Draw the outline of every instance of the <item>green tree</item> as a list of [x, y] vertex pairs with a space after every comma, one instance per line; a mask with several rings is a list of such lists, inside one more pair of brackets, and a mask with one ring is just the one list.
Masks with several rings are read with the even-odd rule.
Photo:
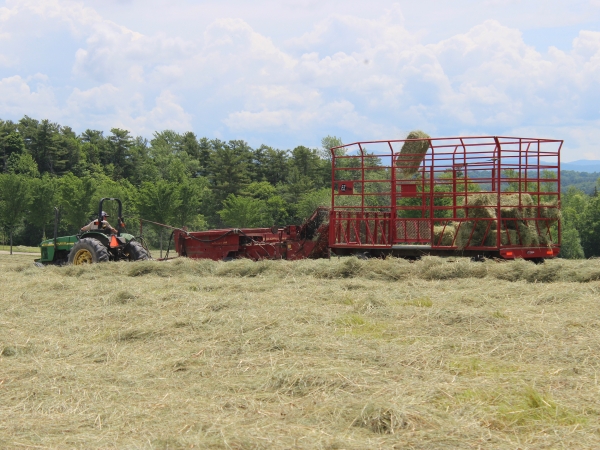
[[574, 228], [570, 227], [571, 228], [563, 228], [562, 233], [561, 247], [559, 256], [566, 259], [583, 259], [585, 255], [584, 251], [578, 231]]
[[262, 207], [262, 225], [283, 225], [288, 222], [290, 215], [289, 204], [277, 193], [277, 189], [267, 181], [252, 182], [243, 192], [244, 196], [248, 196], [263, 202]]
[[581, 218], [579, 233], [581, 237], [581, 241], [586, 257], [600, 256], [600, 197], [591, 197], [588, 202]]
[[275, 195], [265, 200], [266, 203], [264, 207], [265, 221], [265, 225], [287, 225], [290, 219], [290, 206], [280, 195]]
[[287, 176], [289, 155], [286, 151], [274, 149], [267, 146], [263, 145], [253, 152], [252, 164], [254, 165], [253, 176], [254, 181], [265, 181], [274, 186], [278, 184], [286, 181]]
[[223, 200], [232, 194], [237, 196], [250, 182], [249, 162], [252, 155], [250, 149], [246, 143], [242, 141], [230, 141], [226, 143], [219, 141], [213, 141], [214, 150], [211, 154], [208, 176], [215, 194], [219, 200]]
[[112, 164], [114, 168], [112, 176], [115, 180], [131, 176], [133, 172], [133, 166], [131, 156], [131, 149], [134, 143], [134, 141], [129, 132], [129, 131], [117, 128], [110, 129], [112, 134], [108, 138], [107, 154], [103, 155], [103, 164]]
[[277, 189], [270, 183], [266, 181], [262, 181], [260, 182], [255, 182], [251, 183], [246, 187], [242, 193], [243, 195], [263, 200], [266, 200], [271, 197], [277, 194]]
[[305, 176], [314, 180], [322, 164], [317, 151], [303, 146], [298, 146], [292, 150], [292, 154], [289, 161], [291, 166], [297, 169], [301, 176]]
[[88, 175], [103, 174], [113, 177], [114, 171], [114, 166], [110, 161], [110, 153], [109, 142], [102, 131], [88, 129], [80, 135], [78, 139], [80, 143], [81, 163], [82, 167]]
[[29, 184], [27, 179], [23, 176], [12, 174], [0, 175], [0, 225], [10, 237], [10, 253], [12, 256], [13, 238], [13, 234], [15, 230], [22, 222], [30, 203], [31, 197]]
[[194, 179], [186, 179], [182, 182], [178, 184], [177, 189], [178, 205], [174, 212], [174, 225], [182, 227], [206, 228], [206, 224], [204, 216], [200, 214], [200, 208], [205, 190], [209, 189], [207, 179], [201, 178]]
[[11, 154], [7, 160], [6, 169], [8, 173], [18, 174], [33, 178], [39, 177], [39, 173], [38, 169], [37, 164], [34, 160], [29, 153], [24, 152], [18, 153], [16, 152]]
[[197, 155], [193, 155], [197, 160], [199, 164], [199, 171], [198, 176], [208, 177], [209, 176], [213, 150], [213, 143], [209, 139], [205, 138], [201, 138], [198, 142], [198, 151]]
[[223, 209], [217, 212], [225, 224], [230, 227], [244, 228], [265, 226], [265, 202], [258, 199], [230, 194], [223, 202]]
[[[178, 196], [178, 191], [177, 184], [169, 182], [165, 180], [160, 180], [154, 183], [148, 182], [143, 182], [139, 190], [138, 203], [138, 209], [142, 218], [163, 224], [168, 224], [175, 218], [175, 214], [181, 203], [181, 201]], [[159, 227], [159, 234], [160, 256], [162, 259], [163, 249], [164, 227]]]
[[193, 148], [189, 135], [185, 138], [185, 146], [183, 136], [171, 130], [154, 133], [154, 137], [150, 142], [150, 155], [157, 168], [160, 178], [172, 181], [180, 182], [189, 177], [196, 176], [200, 170], [200, 165], [197, 159], [188, 154], [185, 148], [191, 148], [191, 151], [197, 151], [198, 149]]
[[[337, 147], [344, 145], [341, 138], [334, 136], [329, 135], [321, 139], [322, 146], [319, 152], [321, 159], [325, 160], [330, 162], [332, 158], [331, 149]], [[336, 156], [341, 156], [345, 154], [345, 149], [336, 149]]]
[[133, 144], [130, 149], [132, 169], [132, 173], [128, 178], [134, 185], [139, 186], [143, 182], [158, 181], [161, 177], [160, 171], [155, 160], [151, 155], [149, 143], [145, 138], [137, 137], [133, 142]]
[[328, 188], [322, 188], [322, 189], [305, 193], [299, 200], [296, 207], [296, 215], [299, 220], [303, 220], [310, 217], [311, 214], [319, 207], [323, 206], [330, 207], [331, 205], [331, 190]]
[[199, 158], [200, 159], [202, 148], [196, 136], [193, 132], [187, 132], [180, 136], [180, 142], [181, 150], [185, 151], [185, 153], [198, 162], [199, 166], [200, 164]]
[[8, 165], [9, 163], [9, 159], [14, 155], [22, 155], [25, 151], [25, 146], [22, 137], [15, 130], [3, 135], [5, 131], [1, 128], [10, 129], [14, 127], [3, 123], [0, 127], [0, 149], [1, 167], [2, 171], [7, 172], [9, 171]]
[[91, 201], [95, 191], [95, 183], [93, 179], [89, 177], [78, 177], [70, 173], [58, 179], [58, 194], [61, 216], [63, 218], [69, 232], [75, 233], [83, 226], [87, 224], [95, 212], [97, 215], [96, 209], [91, 207]]
[[315, 190], [315, 185], [314, 180], [307, 176], [301, 174], [299, 170], [295, 167], [292, 167], [289, 172], [287, 183], [283, 187], [283, 196], [286, 200], [286, 201], [292, 205], [296, 205], [301, 197]]
[[582, 230], [582, 222], [583, 214], [587, 208], [590, 197], [580, 190], [574, 187], [570, 187], [562, 197], [561, 202], [561, 209], [563, 228], [573, 228], [579, 232]]
[[32, 214], [29, 215], [28, 220], [41, 231], [41, 240], [46, 238], [47, 226], [53, 223], [55, 213], [54, 208], [59, 206], [58, 191], [58, 179], [54, 177], [49, 176], [49, 174], [45, 174], [40, 178], [31, 179], [31, 208]]

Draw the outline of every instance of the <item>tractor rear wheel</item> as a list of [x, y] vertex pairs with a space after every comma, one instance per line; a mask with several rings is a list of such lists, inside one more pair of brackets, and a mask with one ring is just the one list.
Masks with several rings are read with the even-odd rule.
[[75, 265], [83, 265], [87, 264], [105, 262], [109, 261], [109, 254], [107, 248], [99, 241], [93, 238], [82, 238], [72, 248], [68, 257], [68, 263]]
[[128, 256], [128, 261], [139, 261], [148, 260], [149, 256], [147, 251], [142, 245], [142, 244], [136, 241], [130, 241], [125, 250], [125, 252]]

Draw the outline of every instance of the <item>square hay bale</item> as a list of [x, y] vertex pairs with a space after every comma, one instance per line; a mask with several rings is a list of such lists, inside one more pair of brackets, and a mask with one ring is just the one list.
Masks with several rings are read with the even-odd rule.
[[[519, 236], [516, 230], [511, 229], [505, 230], [500, 231], [501, 245], [519, 245], [520, 243]], [[496, 246], [497, 242], [497, 230], [490, 230], [490, 231], [486, 240], [485, 245], [490, 246]]]
[[530, 194], [525, 193], [520, 196], [517, 194], [502, 194], [500, 198], [501, 206], [501, 218], [507, 218], [522, 219], [535, 217], [534, 210], [534, 201]]
[[[489, 242], [491, 234], [496, 231], [496, 222], [492, 220], [479, 220], [475, 221], [466, 221], [461, 223], [456, 234], [455, 244], [461, 251], [467, 247], [482, 246], [489, 246], [488, 242]], [[494, 243], [490, 245], [495, 245], [495, 236]]]
[[456, 226], [451, 223], [445, 226], [439, 225], [434, 226], [434, 240], [433, 245], [438, 246], [453, 246], [454, 238], [456, 234]]
[[[405, 142], [402, 147], [399, 154], [396, 158], [395, 164], [400, 170], [401, 177], [406, 177], [411, 176], [417, 173], [420, 166], [424, 159], [429, 148], [429, 140], [423, 140], [421, 141], [415, 141]], [[408, 133], [407, 139], [429, 139], [430, 136], [419, 130]]]
[[562, 217], [560, 209], [557, 204], [557, 202], [542, 202], [538, 210], [538, 216], [541, 218], [548, 219], [545, 223], [551, 225], [559, 221]]
[[503, 230], [501, 236], [501, 241], [502, 245], [518, 245], [519, 243], [519, 238], [518, 234], [516, 230]]
[[473, 218], [478, 218], [495, 219], [496, 217], [497, 194], [489, 193], [478, 193], [474, 194], [467, 195], [466, 201], [463, 200], [463, 208], [464, 208], [466, 217]]
[[[518, 194], [500, 194], [500, 215], [502, 220], [501, 229], [501, 245], [519, 245], [530, 247], [551, 245], [551, 239], [546, 230], [560, 219], [560, 211], [555, 202], [547, 202], [538, 206], [530, 194], [524, 193], [519, 196]], [[474, 246], [495, 246], [497, 237], [496, 230], [496, 224], [494, 220], [486, 236], [487, 221], [482, 219], [495, 219], [497, 215], [497, 207], [498, 197], [496, 193], [477, 193], [468, 196], [462, 207], [466, 218], [473, 219], [462, 223], [457, 231], [455, 243], [459, 249]], [[547, 220], [535, 220], [536, 216]]]
[[553, 242], [552, 237], [549, 233], [545, 233], [544, 233], [543, 229], [542, 232], [538, 235], [539, 245], [546, 247], [548, 247], [552, 246]]
[[521, 241], [521, 245], [529, 247], [530, 246], [534, 247], [539, 245], [539, 237], [534, 221], [522, 221], [518, 223], [518, 232]]

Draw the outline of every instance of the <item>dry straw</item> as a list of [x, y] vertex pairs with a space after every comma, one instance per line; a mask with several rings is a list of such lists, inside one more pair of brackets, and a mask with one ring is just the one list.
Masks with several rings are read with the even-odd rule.
[[409, 133], [406, 139], [411, 140], [422, 139], [418, 141], [409, 141], [404, 143], [396, 159], [396, 166], [401, 169], [400, 174], [401, 177], [409, 177], [417, 173], [420, 166], [424, 159], [429, 148], [429, 140], [430, 136], [420, 130], [416, 130]]
[[439, 246], [452, 246], [454, 243], [454, 238], [456, 234], [456, 225], [452, 224], [442, 225], [438, 225], [434, 226], [434, 245]]
[[[543, 203], [538, 207], [530, 194], [500, 194], [500, 207], [501, 227], [500, 236], [502, 245], [543, 246], [552, 244], [551, 236], [548, 230], [560, 217], [560, 211], [555, 203], [549, 202]], [[456, 244], [459, 249], [477, 246], [495, 247], [497, 243], [497, 213], [498, 193], [475, 193], [469, 194], [464, 204], [465, 217], [472, 220], [466, 220], [461, 222], [456, 231]]]
[[598, 318], [593, 314], [600, 289], [600, 261], [549, 261], [539, 266], [526, 261], [473, 263], [467, 258], [426, 257], [413, 263], [399, 259], [367, 260], [348, 258], [302, 261], [220, 262], [179, 259], [171, 262], [108, 263], [82, 267], [33, 267], [33, 256], [0, 256], [0, 388], [0, 448], [221, 448], [226, 449], [325, 448], [600, 448], [600, 417], [598, 411]]

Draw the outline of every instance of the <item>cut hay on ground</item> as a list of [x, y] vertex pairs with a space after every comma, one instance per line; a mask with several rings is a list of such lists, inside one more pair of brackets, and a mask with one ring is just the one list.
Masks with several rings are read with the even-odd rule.
[[179, 259], [171, 262], [109, 263], [85, 267], [33, 267], [32, 257], [0, 255], [0, 448], [215, 449], [307, 449], [478, 448], [483, 449], [600, 448], [600, 425], [597, 376], [600, 371], [600, 322], [595, 312], [600, 294], [600, 261], [549, 261], [540, 266], [525, 261], [472, 263], [467, 259], [424, 258], [414, 263], [396, 259], [362, 261], [355, 258], [301, 261], [235, 261], [228, 263]]
[[[401, 169], [400, 172], [400, 177], [409, 177], [417, 173], [420, 166], [424, 159], [429, 148], [429, 140], [423, 140], [421, 141], [412, 141], [404, 143], [396, 159], [396, 166]], [[409, 132], [407, 139], [428, 139], [431, 137], [420, 130]]]

